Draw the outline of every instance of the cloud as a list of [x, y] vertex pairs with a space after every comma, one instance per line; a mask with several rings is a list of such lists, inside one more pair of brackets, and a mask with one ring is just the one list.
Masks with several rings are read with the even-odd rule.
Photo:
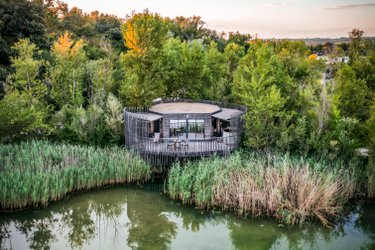
[[286, 2], [280, 3], [276, 3], [272, 2], [267, 4], [266, 3], [266, 7], [273, 8], [280, 7], [284, 7], [289, 5], [290, 4]]
[[332, 6], [324, 8], [322, 9], [327, 10], [339, 10], [350, 9], [364, 7], [375, 7], [375, 3], [368, 3], [364, 4], [354, 4], [340, 5]]

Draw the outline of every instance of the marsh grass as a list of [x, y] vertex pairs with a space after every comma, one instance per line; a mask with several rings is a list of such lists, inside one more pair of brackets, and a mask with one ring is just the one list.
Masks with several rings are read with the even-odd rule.
[[366, 189], [368, 198], [370, 198], [374, 199], [375, 197], [375, 156], [374, 158], [370, 158], [369, 164], [367, 165], [366, 174], [367, 178]]
[[114, 147], [102, 149], [92, 147], [88, 147], [59, 144], [53, 144], [49, 142], [41, 141], [32, 141], [14, 145], [0, 145], [0, 210], [12, 210], [32, 206], [34, 207], [47, 204], [51, 201], [59, 200], [71, 192], [99, 187], [110, 184], [141, 182], [148, 180], [151, 176], [150, 166], [143, 161], [138, 155], [118, 147]]
[[263, 216], [262, 215], [272, 216], [288, 224], [301, 224], [307, 219], [318, 219], [324, 224], [329, 226], [329, 219], [337, 215], [348, 200], [355, 195], [356, 188], [354, 179], [355, 173], [349, 168], [345, 168], [338, 164], [327, 164], [308, 159], [276, 154], [272, 155], [263, 153], [241, 153], [237, 152], [226, 158], [214, 157], [182, 166], [176, 163], [171, 169], [168, 177], [167, 190], [171, 198], [180, 199], [185, 203], [193, 203], [200, 208], [213, 208], [217, 207], [226, 210], [232, 210], [241, 215]]

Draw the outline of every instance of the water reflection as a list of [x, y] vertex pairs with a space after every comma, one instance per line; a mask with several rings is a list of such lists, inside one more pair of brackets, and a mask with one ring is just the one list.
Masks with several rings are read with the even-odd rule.
[[162, 199], [158, 198], [156, 194], [160, 195], [161, 189], [155, 189], [148, 192], [141, 190], [135, 190], [132, 195], [127, 195], [127, 215], [130, 221], [128, 224], [128, 246], [134, 249], [146, 249], [151, 246], [155, 249], [166, 249], [176, 234], [177, 228], [176, 224], [168, 219], [168, 215], [169, 209], [167, 209]]
[[162, 185], [156, 183], [143, 186], [126, 186], [79, 194], [40, 210], [30, 210], [9, 214], [0, 214], [0, 249], [62, 249], [66, 248], [81, 249], [151, 249], [264, 249], [375, 249], [375, 204], [359, 205], [339, 221], [332, 230], [316, 224], [310, 224], [301, 228], [289, 228], [279, 224], [270, 219], [241, 219], [229, 213], [202, 211], [171, 200], [162, 194]]
[[374, 206], [375, 208], [375, 203], [368, 203], [362, 205], [357, 208], [358, 218], [354, 223], [357, 230], [361, 231], [365, 234], [370, 238], [370, 242], [366, 242], [362, 245], [362, 249], [375, 249], [375, 211]]

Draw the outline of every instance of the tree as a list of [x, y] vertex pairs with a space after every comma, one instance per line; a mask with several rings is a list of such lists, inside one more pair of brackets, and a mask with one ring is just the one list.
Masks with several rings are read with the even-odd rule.
[[25, 38], [29, 38], [31, 42], [36, 44], [39, 48], [47, 48], [48, 44], [46, 43], [44, 18], [43, 5], [38, 1], [16, 0], [0, 0], [0, 65], [9, 65], [12, 52], [11, 47], [20, 39]]
[[67, 4], [59, 0], [44, 0], [45, 18], [45, 20], [47, 32], [53, 39], [57, 38], [56, 35], [57, 35], [63, 30], [61, 17], [64, 17], [69, 10]]
[[162, 51], [159, 63], [156, 67], [160, 73], [161, 84], [166, 88], [166, 95], [175, 97], [196, 99], [197, 98], [203, 98], [207, 90], [207, 86], [205, 86], [205, 54], [203, 45], [198, 41], [182, 42], [177, 39], [170, 39], [165, 45]]
[[122, 106], [117, 99], [110, 92], [101, 104], [96, 104], [91, 101], [87, 108], [79, 107], [73, 107], [66, 105], [54, 115], [52, 121], [56, 128], [54, 134], [58, 139], [78, 143], [82, 143], [94, 145], [103, 145], [117, 144], [121, 143], [123, 123], [122, 114]]
[[373, 152], [374, 155], [375, 153], [375, 97], [372, 102], [370, 113], [370, 117], [367, 122], [367, 128], [369, 132], [369, 140], [370, 146]]
[[132, 16], [128, 17], [126, 22], [122, 25], [122, 31], [125, 42], [126, 47], [135, 52], [141, 54], [145, 54], [152, 48], [160, 49], [167, 37], [167, 27], [165, 22], [162, 17], [157, 14], [150, 13], [147, 9], [142, 13], [132, 13]]
[[349, 48], [349, 55], [352, 61], [356, 60], [357, 57], [362, 54], [362, 38], [365, 32], [356, 28], [349, 32], [350, 45]]
[[70, 39], [70, 34], [66, 32], [64, 35], [59, 37], [58, 41], [55, 42], [52, 49], [52, 53], [55, 59], [55, 65], [51, 68], [50, 73], [52, 88], [52, 96], [60, 107], [66, 104], [70, 104], [77, 107], [83, 103], [82, 89], [83, 85], [83, 81], [86, 58], [83, 48], [83, 41], [81, 40], [74, 42]]
[[361, 121], [367, 120], [369, 116], [369, 111], [370, 101], [372, 96], [367, 87], [365, 80], [357, 78], [355, 72], [351, 66], [345, 64], [339, 69], [335, 78], [337, 83], [337, 86], [335, 92], [335, 98], [336, 104], [340, 112], [341, 116], [346, 117], [350, 117], [355, 118]]
[[249, 34], [243, 34], [238, 31], [236, 32], [229, 32], [228, 36], [228, 40], [227, 43], [235, 43], [245, 48], [245, 50], [246, 52], [250, 45], [250, 39], [253, 37]]
[[112, 90], [114, 84], [112, 76], [113, 72], [113, 64], [109, 58], [104, 58], [106, 59], [101, 59], [97, 60], [89, 61], [86, 66], [86, 70], [89, 82], [90, 82], [89, 88], [89, 95], [92, 102], [98, 105], [100, 101], [102, 101], [107, 94]]
[[204, 28], [205, 22], [204, 23], [200, 16], [196, 16], [188, 17], [179, 16], [174, 19], [170, 21], [170, 30], [174, 33], [175, 37], [176, 37], [183, 41], [190, 41], [198, 39], [203, 39], [209, 35], [209, 30]]
[[0, 100], [0, 142], [11, 142], [17, 140], [23, 140], [35, 137], [42, 137], [48, 135], [51, 129], [45, 122], [46, 114], [41, 106], [34, 102], [34, 104], [30, 106], [30, 97], [24, 94], [20, 94], [17, 90], [6, 94], [2, 100]]
[[74, 7], [64, 14], [61, 24], [63, 30], [68, 30], [75, 36], [81, 38], [83, 37], [90, 38], [95, 36], [95, 20], [89, 17], [91, 16], [88, 15], [83, 13], [82, 10], [76, 7]]
[[162, 46], [167, 36], [167, 27], [164, 21], [159, 15], [150, 13], [147, 9], [142, 13], [133, 13], [122, 27], [123, 34], [126, 47], [130, 49], [122, 56], [122, 60], [125, 72], [125, 76], [121, 88], [121, 95], [126, 105], [146, 105], [156, 98], [164, 95], [164, 87], [159, 79], [159, 74], [160, 70], [157, 67], [157, 62], [160, 55]]
[[38, 77], [40, 72], [40, 68], [44, 62], [34, 58], [34, 56], [40, 53], [38, 49], [35, 44], [31, 43], [29, 39], [22, 39], [12, 47], [19, 55], [11, 58], [11, 66], [15, 69], [15, 73], [10, 75], [8, 79], [10, 85], [8, 90], [11, 91], [17, 90], [30, 96], [30, 101], [34, 98], [41, 100], [43, 96], [47, 95], [47, 88]]
[[224, 80], [225, 70], [225, 58], [223, 54], [218, 51], [216, 42], [211, 42], [209, 46], [206, 48], [204, 60], [205, 70], [205, 85], [206, 85], [205, 89], [204, 98], [215, 100], [222, 99], [224, 90], [224, 84], [225, 78]]
[[241, 60], [234, 78], [233, 93], [235, 100], [247, 106], [248, 110], [245, 121], [246, 145], [252, 148], [270, 148], [272, 147], [287, 148], [293, 140], [293, 133], [297, 134], [301, 132], [301, 128], [297, 127], [298, 123], [292, 124], [293, 111], [286, 109], [288, 98], [285, 86], [290, 82], [290, 78], [283, 71], [281, 62], [270, 47], [262, 43], [252, 44], [247, 53]]
[[232, 43], [227, 44], [227, 45], [224, 50], [225, 64], [225, 77], [224, 82], [222, 88], [222, 99], [229, 102], [232, 101], [233, 76], [238, 66], [240, 59], [244, 56], [245, 52], [244, 47], [232, 42]]

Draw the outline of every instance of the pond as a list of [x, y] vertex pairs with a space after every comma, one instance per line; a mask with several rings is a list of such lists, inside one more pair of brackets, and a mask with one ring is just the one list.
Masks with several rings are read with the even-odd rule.
[[231, 213], [216, 211], [210, 211], [200, 210], [170, 199], [163, 192], [163, 185], [159, 183], [150, 183], [142, 186], [132, 185], [122, 186], [72, 195], [69, 199], [54, 203], [45, 208], [24, 210], [16, 213], [0, 214], [0, 249], [42, 249], [46, 248], [57, 249], [71, 248], [82, 249], [234, 249], [375, 249], [375, 203], [359, 204], [352, 208], [340, 219], [332, 229], [326, 228], [316, 223], [310, 223], [301, 228], [297, 227], [290, 228], [270, 219], [239, 218]]

